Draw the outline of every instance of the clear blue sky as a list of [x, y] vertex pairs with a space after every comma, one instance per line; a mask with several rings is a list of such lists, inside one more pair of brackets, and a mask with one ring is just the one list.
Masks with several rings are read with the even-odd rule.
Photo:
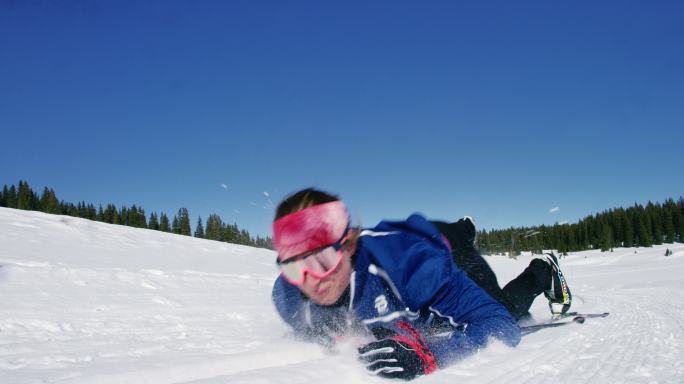
[[173, 214], [184, 205], [194, 218], [214, 212], [255, 234], [269, 235], [274, 204], [290, 192], [311, 185], [339, 193], [365, 226], [384, 218], [402, 218], [416, 210], [443, 220], [471, 214], [483, 229], [571, 221], [606, 208], [684, 195], [684, 22], [684, 1], [551, 1], [385, 2], [191, 1], [1, 1], [0, 6], [0, 185], [26, 180], [37, 190], [50, 185], [62, 200], [133, 205]]

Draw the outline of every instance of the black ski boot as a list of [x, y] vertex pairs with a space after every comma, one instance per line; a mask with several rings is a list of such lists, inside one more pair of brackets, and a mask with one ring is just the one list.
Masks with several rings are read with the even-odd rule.
[[551, 275], [551, 284], [550, 289], [544, 292], [545, 297], [549, 300], [549, 307], [553, 316], [559, 316], [565, 313], [571, 308], [572, 296], [566, 280], [559, 266], [558, 260], [553, 253], [547, 253], [545, 256], [545, 261], [550, 265]]

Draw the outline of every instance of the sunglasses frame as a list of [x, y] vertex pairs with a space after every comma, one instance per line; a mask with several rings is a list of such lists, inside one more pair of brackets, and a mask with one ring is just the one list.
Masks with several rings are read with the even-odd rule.
[[[342, 235], [335, 243], [321, 247], [287, 259], [288, 260], [282, 261], [277, 259], [276, 263], [280, 270], [282, 276], [290, 283], [294, 285], [299, 285], [303, 284], [306, 274], [310, 274], [318, 279], [322, 279], [330, 275], [336, 271], [340, 264], [343, 256], [341, 250], [344, 246], [344, 242], [347, 240], [348, 234], [351, 228], [349, 222], [348, 223]], [[287, 276], [283, 270], [284, 265], [303, 262], [307, 258], [315, 256], [324, 250], [331, 247], [334, 249], [338, 256], [337, 260], [334, 265], [322, 274], [311, 270], [307, 267], [301, 268], [299, 279], [294, 280]]]

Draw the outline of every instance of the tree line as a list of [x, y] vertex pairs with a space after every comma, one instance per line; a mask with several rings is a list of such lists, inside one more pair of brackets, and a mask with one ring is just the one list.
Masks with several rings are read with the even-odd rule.
[[[665, 243], [684, 242], [684, 197], [676, 201], [669, 197], [663, 204], [648, 202], [645, 206], [637, 203], [627, 208], [615, 208], [593, 215], [588, 216], [573, 224], [556, 224], [552, 226], [514, 227], [489, 231], [479, 230], [475, 243], [484, 254], [510, 253], [516, 254], [522, 251], [541, 253], [543, 249], [553, 249], [563, 253], [593, 249], [610, 250], [614, 247], [650, 246]], [[223, 221], [219, 215], [211, 214], [205, 221], [198, 219], [193, 233], [187, 208], [180, 208], [172, 218], [164, 213], [151, 212], [148, 217], [143, 208], [135, 205], [118, 207], [112, 204], [96, 207], [83, 201], [75, 204], [59, 200], [53, 189], [45, 187], [41, 195], [33, 191], [27, 182], [20, 180], [18, 185], [5, 185], [0, 193], [0, 207], [5, 207], [72, 216], [108, 223], [148, 229], [207, 239], [273, 249], [271, 237], [252, 237], [248, 231]]]
[[676, 202], [671, 198], [666, 199], [664, 203], [653, 203], [649, 201], [645, 206], [637, 203], [627, 208], [615, 208], [593, 215], [588, 216], [573, 224], [557, 224], [549, 226], [520, 227], [488, 231], [484, 230], [478, 231], [477, 244], [482, 253], [493, 254], [508, 252], [514, 254], [524, 251], [530, 251], [541, 254], [542, 249], [554, 249], [564, 254], [568, 252], [595, 249], [607, 251], [615, 247], [648, 247], [665, 243], [684, 242], [684, 198], [680, 197]]
[[65, 215], [108, 223], [148, 229], [207, 239], [272, 249], [272, 242], [270, 237], [263, 238], [259, 236], [252, 237], [247, 230], [241, 229], [235, 224], [228, 224], [215, 214], [211, 214], [204, 225], [201, 217], [199, 217], [193, 234], [190, 222], [190, 216], [187, 208], [180, 208], [173, 218], [164, 213], [151, 212], [148, 217], [143, 208], [135, 205], [118, 208], [113, 204], [108, 204], [103, 208], [102, 204], [97, 208], [92, 204], [81, 202], [75, 204], [59, 200], [52, 188], [45, 187], [41, 195], [34, 192], [26, 181], [19, 181], [18, 186], [12, 185], [5, 185], [0, 193], [0, 207], [4, 207], [45, 212], [45, 213]]

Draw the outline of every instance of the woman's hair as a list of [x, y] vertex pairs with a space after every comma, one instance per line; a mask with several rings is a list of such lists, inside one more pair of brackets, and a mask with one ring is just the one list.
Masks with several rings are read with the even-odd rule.
[[287, 215], [304, 209], [316, 205], [330, 202], [339, 201], [339, 197], [313, 188], [306, 188], [295, 193], [285, 198], [278, 206], [276, 210], [275, 220], [283, 217]]
[[[306, 188], [295, 193], [287, 197], [277, 206], [274, 221], [279, 219], [287, 215], [310, 207], [316, 205], [340, 200], [338, 196], [319, 190], [312, 188]], [[351, 232], [345, 242], [345, 245], [355, 244], [361, 232], [360, 228], [356, 227], [352, 227]]]

